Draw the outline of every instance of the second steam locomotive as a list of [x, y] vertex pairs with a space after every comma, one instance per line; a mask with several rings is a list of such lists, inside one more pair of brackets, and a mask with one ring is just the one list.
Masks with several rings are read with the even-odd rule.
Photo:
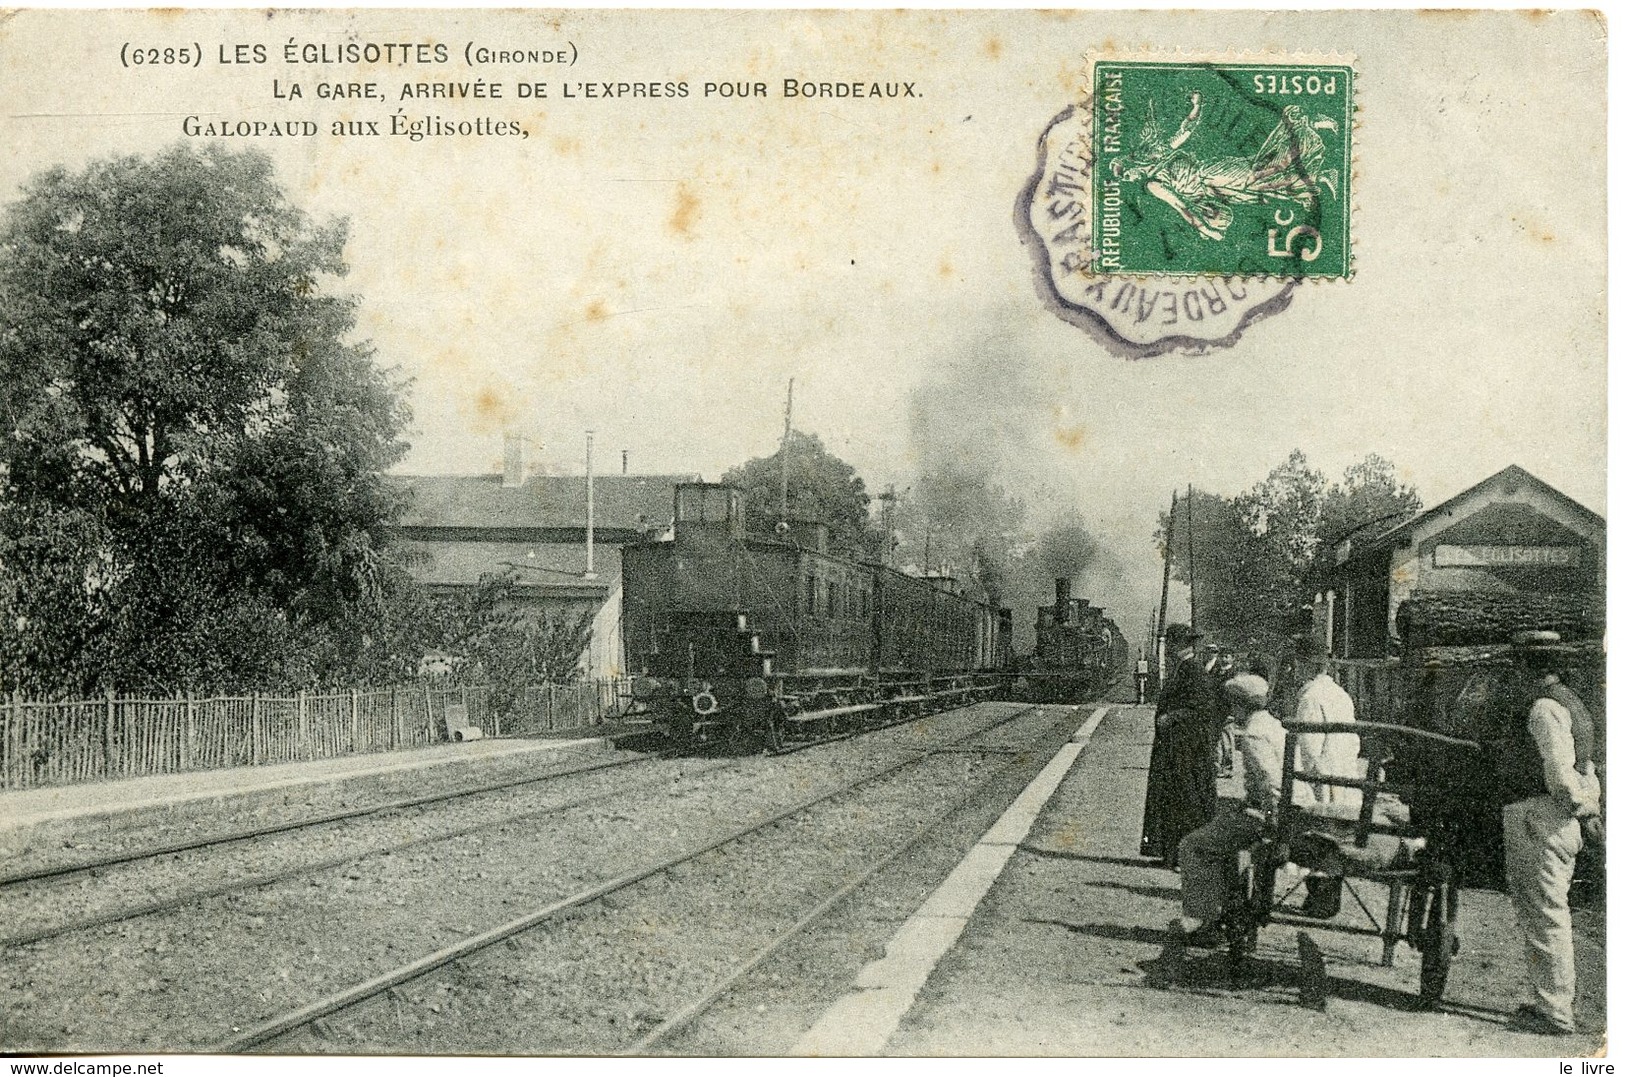
[[1086, 598], [1072, 598], [1069, 578], [1055, 579], [1055, 605], [1038, 609], [1035, 653], [1024, 662], [1025, 698], [1041, 702], [1075, 702], [1096, 697], [1126, 670], [1129, 659], [1128, 643], [1116, 624]]

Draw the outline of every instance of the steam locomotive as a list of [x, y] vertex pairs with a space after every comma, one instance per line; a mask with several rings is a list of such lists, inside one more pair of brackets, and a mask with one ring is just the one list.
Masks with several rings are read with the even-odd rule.
[[1024, 665], [1025, 698], [1035, 702], [1078, 702], [1096, 697], [1125, 672], [1129, 659], [1128, 643], [1116, 624], [1086, 598], [1072, 598], [1070, 579], [1055, 578], [1055, 605], [1037, 609], [1035, 654]]
[[725, 485], [689, 482], [676, 487], [672, 539], [630, 545], [622, 549], [623, 632], [637, 713], [677, 743], [732, 738], [778, 750], [790, 741], [815, 739], [991, 697], [1007, 682], [1011, 663], [1011, 613], [963, 594], [950, 577], [922, 578], [830, 553], [823, 524], [791, 523], [773, 537], [745, 533], [741, 491]]

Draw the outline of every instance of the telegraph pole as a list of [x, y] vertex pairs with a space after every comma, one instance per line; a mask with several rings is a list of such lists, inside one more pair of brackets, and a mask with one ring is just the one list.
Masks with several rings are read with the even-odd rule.
[[791, 431], [794, 379], [790, 378], [788, 386], [784, 416], [784, 430], [780, 450], [781, 475], [780, 504], [780, 524], [788, 524], [788, 453]]
[[1196, 604], [1196, 563], [1194, 553], [1194, 510], [1193, 487], [1188, 483], [1187, 492], [1187, 546], [1190, 595], [1190, 626], [1194, 631], [1197, 627]]
[[882, 503], [882, 526], [884, 534], [884, 546], [882, 552], [883, 563], [889, 567], [893, 561], [895, 521], [895, 509], [897, 498], [894, 484], [888, 484], [886, 491], [877, 496]]
[[594, 566], [594, 498], [593, 463], [593, 445], [594, 431], [588, 429], [586, 436], [586, 567], [583, 577], [589, 580], [597, 578]]
[[1156, 632], [1154, 644], [1157, 662], [1157, 680], [1159, 691], [1166, 673], [1165, 667], [1166, 663], [1164, 636], [1167, 625], [1166, 621], [1171, 567], [1171, 553], [1176, 523], [1177, 503], [1177, 489], [1173, 495], [1170, 510], [1169, 521], [1164, 543], [1164, 568], [1162, 580], [1161, 598], [1156, 623]]

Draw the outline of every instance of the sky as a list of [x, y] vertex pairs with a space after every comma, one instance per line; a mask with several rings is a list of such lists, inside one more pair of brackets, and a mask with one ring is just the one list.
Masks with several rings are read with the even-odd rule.
[[[159, 149], [181, 139], [183, 119], [387, 119], [396, 112], [519, 121], [530, 137], [409, 141], [397, 138], [240, 139], [271, 154], [292, 198], [316, 216], [350, 219], [348, 290], [360, 298], [358, 331], [407, 379], [415, 418], [401, 472], [466, 473], [499, 469], [504, 429], [520, 431], [548, 471], [579, 472], [587, 428], [609, 467], [627, 450], [633, 471], [720, 473], [776, 447], [788, 379], [795, 378], [795, 426], [818, 434], [878, 491], [948, 455], [985, 470], [1031, 506], [1036, 522], [1076, 510], [1119, 555], [1127, 623], [1140, 624], [1161, 573], [1151, 535], [1174, 488], [1238, 494], [1297, 448], [1332, 478], [1371, 451], [1390, 458], [1430, 505], [1515, 462], [1600, 512], [1605, 508], [1605, 66], [1602, 28], [1586, 13], [640, 12], [385, 13], [21, 13], [0, 24], [0, 201], [42, 168]], [[1300, 285], [1287, 309], [1249, 327], [1233, 348], [1126, 361], [1044, 308], [1015, 220], [1044, 126], [1077, 98], [1086, 51], [1349, 56], [1358, 70], [1353, 280]], [[430, 41], [578, 51], [575, 65], [396, 67], [284, 65], [275, 59], [286, 42]], [[913, 82], [919, 97], [870, 101], [783, 99], [784, 79]], [[564, 83], [687, 81], [689, 98], [563, 100]], [[502, 82], [501, 101], [399, 101], [402, 82]], [[207, 60], [194, 69], [122, 66], [122, 45], [198, 44]], [[377, 82], [385, 102], [314, 101], [317, 83]], [[764, 82], [765, 99], [703, 98], [706, 81]], [[271, 63], [220, 65], [219, 45], [265, 44]], [[550, 97], [518, 99], [518, 84], [546, 81]]]

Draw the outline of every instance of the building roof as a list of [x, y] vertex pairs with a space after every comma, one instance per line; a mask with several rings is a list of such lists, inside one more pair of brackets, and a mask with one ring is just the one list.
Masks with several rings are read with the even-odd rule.
[[[410, 528], [582, 528], [586, 526], [586, 476], [530, 476], [522, 486], [504, 487], [502, 474], [471, 476], [387, 476], [390, 482], [410, 491], [411, 499], [398, 524]], [[594, 477], [594, 525], [606, 529], [660, 528], [671, 522], [674, 488], [678, 483], [697, 481], [698, 475], [607, 475]]]
[[1490, 487], [1498, 485], [1517, 486], [1528, 484], [1547, 494], [1594, 526], [1605, 527], [1605, 520], [1598, 514], [1517, 465], [1511, 465], [1446, 500], [1403, 521], [1371, 534], [1362, 535], [1358, 531], [1350, 535], [1356, 553], [1398, 546], [1409, 541], [1415, 530], [1442, 515], [1450, 515], [1465, 502]]

